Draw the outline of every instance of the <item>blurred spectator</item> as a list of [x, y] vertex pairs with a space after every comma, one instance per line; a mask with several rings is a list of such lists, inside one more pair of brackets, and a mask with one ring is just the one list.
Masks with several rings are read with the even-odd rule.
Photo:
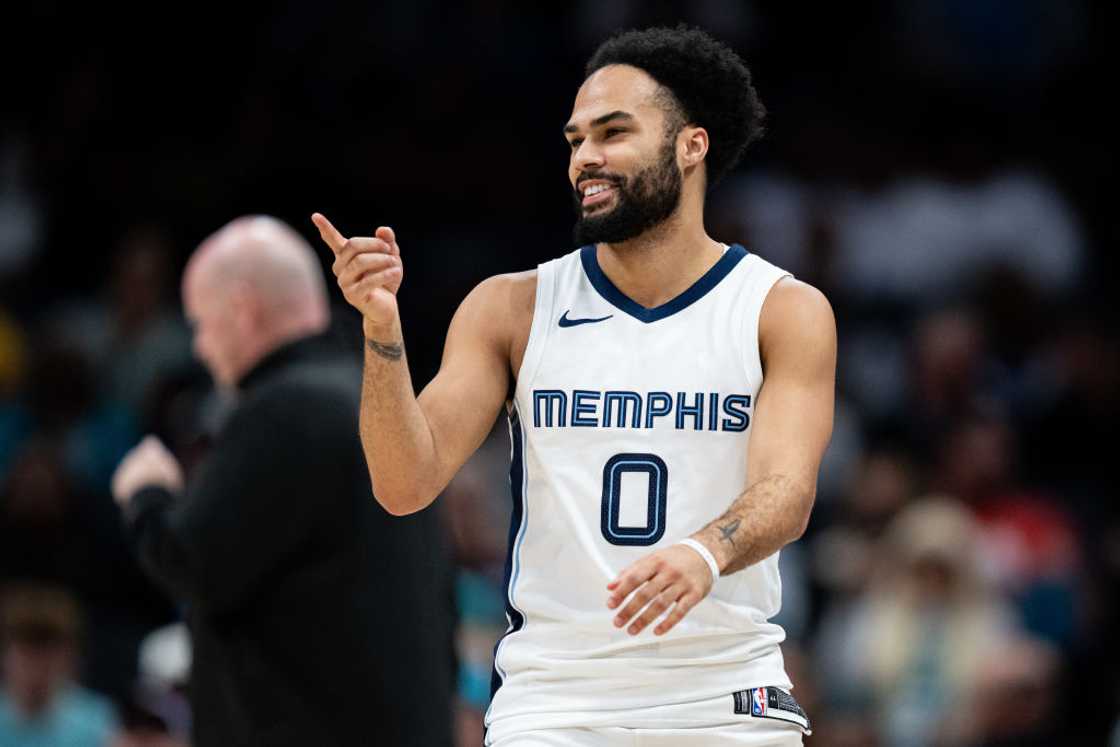
[[2, 598], [0, 637], [3, 648], [3, 688], [0, 692], [0, 744], [12, 747], [107, 747], [116, 719], [110, 703], [77, 685], [74, 678], [77, 667], [80, 632], [79, 613], [75, 600], [60, 590], [43, 586], [19, 586], [8, 589]]
[[95, 374], [87, 357], [80, 351], [44, 334], [33, 351], [27, 378], [28, 385], [23, 397], [14, 401], [0, 402], [0, 422], [6, 422], [7, 440], [15, 447], [0, 456], [0, 476], [21, 443], [33, 436], [47, 438], [59, 446], [68, 477], [86, 491], [107, 493], [112, 469], [136, 437], [134, 418], [116, 403], [98, 397]]
[[902, 511], [888, 526], [876, 565], [878, 576], [855, 606], [845, 611], [847, 620], [834, 620], [820, 640], [816, 655], [831, 662], [831, 680], [824, 685], [839, 701], [832, 705], [842, 711], [875, 709], [885, 743], [899, 747], [964, 744], [956, 729], [965, 725], [959, 718], [973, 695], [988, 651], [1014, 627], [1010, 608], [984, 588], [977, 551], [978, 526], [964, 506], [949, 498], [931, 497], [917, 501]]
[[81, 674], [83, 683], [114, 695], [124, 695], [135, 672], [137, 646], [148, 629], [166, 620], [170, 610], [140, 573], [119, 528], [119, 511], [109, 496], [108, 485], [114, 466], [136, 436], [132, 420], [122, 409], [98, 397], [90, 365], [77, 349], [63, 347], [53, 339], [41, 340], [28, 375], [28, 390], [17, 401], [0, 401], [0, 422], [10, 425], [0, 452], [0, 579], [41, 579], [62, 585], [80, 598], [89, 623], [87, 654]]
[[30, 441], [16, 453], [15, 462], [6, 479], [0, 481], [0, 581], [40, 580], [65, 587], [80, 599], [88, 623], [82, 682], [111, 695], [125, 695], [136, 670], [136, 653], [141, 638], [149, 629], [166, 620], [170, 610], [140, 572], [119, 529], [119, 511], [107, 494], [91, 493], [69, 478], [58, 446], [45, 438]]
[[456, 597], [457, 613], [456, 646], [459, 659], [457, 729], [456, 745], [463, 746], [481, 744], [485, 732], [483, 717], [489, 702], [495, 645], [509, 624], [504, 614], [503, 570], [507, 539], [504, 528], [508, 526], [511, 507], [508, 483], [509, 438], [504, 424], [498, 423], [487, 439], [452, 480], [438, 500], [444, 509], [458, 570], [456, 576]]
[[926, 430], [933, 438], [943, 433], [947, 425], [974, 411], [976, 391], [981, 387], [985, 361], [986, 343], [979, 320], [971, 313], [958, 310], [943, 310], [926, 317], [919, 322], [916, 334], [912, 380], [914, 389], [912, 400], [921, 410], [915, 414], [920, 422], [916, 427]]
[[861, 624], [869, 587], [882, 574], [884, 537], [895, 516], [912, 500], [918, 480], [913, 462], [905, 453], [889, 447], [874, 447], [860, 458], [853, 480], [836, 506], [820, 506], [813, 520], [821, 526], [808, 541], [813, 579], [821, 592], [818, 602], [824, 606], [823, 617], [812, 636], [814, 670], [822, 679], [821, 686], [833, 693], [832, 685], [839, 683], [851, 689], [841, 691], [844, 696], [831, 698], [838, 710], [830, 713], [821, 709], [823, 726], [816, 730], [818, 737], [841, 744], [862, 744], [876, 733], [870, 714], [879, 700], [872, 693], [862, 692], [853, 673], [865, 665], [859, 660], [865, 651], [845, 649], [846, 641], [862, 635], [855, 627]]
[[207, 457], [185, 485], [181, 464], [151, 436], [126, 455], [113, 477], [113, 494], [125, 510], [128, 531], [145, 571], [187, 608], [192, 638], [191, 697], [196, 747], [293, 747], [313, 744], [412, 743], [437, 746], [450, 744], [454, 654], [451, 637], [451, 577], [442, 546], [438, 510], [393, 518], [374, 501], [358, 434], [360, 370], [356, 357], [327, 336], [329, 313], [324, 276], [310, 246], [287, 225], [262, 215], [234, 220], [201, 244], [184, 273], [184, 305], [195, 327], [195, 350], [221, 389], [236, 393], [237, 401]]
[[97, 388], [106, 400], [125, 407], [135, 418], [142, 414], [153, 386], [161, 377], [191, 364], [189, 331], [172, 303], [173, 274], [171, 241], [160, 227], [151, 225], [137, 225], [124, 234], [113, 251], [105, 298], [90, 302], [67, 303], [51, 315], [51, 333], [70, 347], [81, 350], [93, 363]]
[[1061, 677], [1059, 652], [1047, 643], [1036, 639], [1012, 637], [997, 644], [985, 656], [972, 705], [972, 721], [975, 732], [970, 739], [978, 747], [1047, 747], [1067, 743], [1058, 716], [1061, 709], [1069, 705], [1060, 698], [1054, 698], [1054, 693], [1065, 691]]
[[0, 487], [0, 581], [27, 578], [43, 579], [72, 588], [80, 586], [93, 554], [81, 511], [90, 500], [72, 485], [63, 464], [59, 449], [49, 441], [42, 439], [29, 443], [18, 451], [11, 469]]
[[107, 396], [129, 406], [133, 413], [140, 413], [154, 383], [163, 375], [191, 363], [189, 331], [169, 300], [174, 271], [171, 265], [171, 249], [164, 234], [155, 227], [139, 227], [126, 234], [113, 259], [113, 270], [110, 280], [110, 307], [109, 334], [101, 354], [101, 364]]
[[1023, 625], [1034, 634], [1063, 645], [1070, 643], [1080, 624], [1076, 610], [1082, 554], [1080, 532], [1060, 501], [1045, 492], [1018, 484], [1016, 437], [1009, 424], [1001, 419], [979, 416], [966, 419], [945, 436], [935, 471], [937, 487], [967, 500], [980, 522], [984, 565], [988, 578], [1015, 601]]
[[1003, 589], [1010, 593], [1018, 608], [1022, 624], [1031, 632], [1047, 640], [1064, 646], [1072, 643], [1085, 621], [1077, 609], [1082, 590], [1080, 578], [1083, 555], [1080, 534], [1067, 513], [1053, 498], [1038, 493], [1012, 492], [981, 507], [978, 516], [982, 523], [985, 540], [985, 553], [991, 573]]
[[1005, 419], [998, 416], [960, 411], [955, 419], [948, 421], [947, 427], [939, 430], [935, 442], [941, 447], [930, 454], [933, 460], [932, 482], [934, 488], [956, 496], [974, 507], [978, 507], [1003, 495], [1014, 488], [1016, 460], [1016, 443], [1014, 434]]
[[814, 578], [826, 589], [834, 603], [849, 599], [869, 585], [878, 565], [877, 548], [888, 525], [914, 494], [917, 479], [911, 461], [905, 454], [885, 448], [870, 449], [860, 457], [854, 477], [839, 506], [823, 508], [818, 515], [823, 527], [810, 541]]
[[854, 527], [872, 541], [878, 541], [896, 515], [906, 504], [914, 493], [918, 479], [911, 459], [906, 453], [887, 447], [867, 449], [860, 460], [855, 480], [849, 490], [843, 521]]

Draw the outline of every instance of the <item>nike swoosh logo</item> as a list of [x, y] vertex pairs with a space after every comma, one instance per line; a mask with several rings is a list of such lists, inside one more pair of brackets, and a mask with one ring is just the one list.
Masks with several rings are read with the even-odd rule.
[[610, 315], [598, 318], [590, 318], [572, 319], [568, 318], [569, 311], [565, 311], [561, 318], [557, 321], [561, 328], [576, 326], [584, 324], [600, 322], [613, 317], [613, 315]]

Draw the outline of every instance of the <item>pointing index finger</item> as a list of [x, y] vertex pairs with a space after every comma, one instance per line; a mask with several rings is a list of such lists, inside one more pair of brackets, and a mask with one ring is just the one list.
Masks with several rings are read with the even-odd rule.
[[325, 216], [317, 212], [311, 216], [312, 221], [319, 230], [322, 239], [331, 249], [337, 255], [346, 243], [346, 239], [338, 231]]

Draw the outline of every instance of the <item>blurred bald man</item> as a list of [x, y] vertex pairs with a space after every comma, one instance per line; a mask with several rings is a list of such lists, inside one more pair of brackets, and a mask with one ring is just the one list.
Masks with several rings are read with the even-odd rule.
[[357, 428], [361, 373], [357, 358], [330, 345], [328, 300], [322, 270], [311, 248], [292, 228], [272, 218], [256, 216], [237, 219], [203, 242], [189, 261], [182, 281], [185, 311], [194, 326], [194, 350], [220, 387], [236, 392], [236, 405], [216, 439], [214, 449], [185, 485], [179, 463], [155, 437], [148, 437], [120, 463], [112, 485], [144, 569], [186, 606], [194, 647], [192, 682], [196, 747], [276, 747], [320, 745], [450, 745], [453, 656], [450, 576], [435, 514], [392, 517], [374, 501]]

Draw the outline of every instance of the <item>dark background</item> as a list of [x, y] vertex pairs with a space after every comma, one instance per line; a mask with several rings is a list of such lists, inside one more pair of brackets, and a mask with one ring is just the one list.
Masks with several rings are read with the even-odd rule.
[[[40, 3], [7, 10], [0, 37], [0, 378], [1, 579], [35, 578], [67, 586], [81, 599], [90, 621], [84, 682], [127, 701], [139, 636], [176, 615], [140, 577], [116, 542], [106, 480], [117, 457], [143, 432], [158, 431], [188, 463], [200, 453], [211, 394], [186, 350], [176, 286], [185, 258], [203, 238], [237, 215], [265, 212], [287, 220], [323, 250], [307, 216], [321, 210], [346, 234], [367, 234], [383, 223], [395, 227], [407, 268], [400, 299], [413, 375], [420, 386], [435, 373], [450, 314], [473, 285], [493, 273], [526, 269], [570, 249], [571, 204], [562, 131], [589, 52], [615, 29], [685, 21], [701, 25], [743, 54], [770, 114], [767, 135], [709, 198], [708, 230], [718, 239], [742, 244], [824, 289], [837, 311], [841, 348], [837, 429], [809, 534], [786, 555], [788, 651], [798, 692], [819, 727], [809, 744], [1100, 744], [1118, 716], [1116, 580], [1120, 569], [1120, 533], [1112, 475], [1120, 357], [1112, 299], [1117, 225], [1109, 185], [1116, 166], [1109, 66], [1115, 15], [1103, 4], [1073, 1], [903, 0], [850, 4], [692, 2], [446, 3], [420, 1], [367, 4], [311, 2], [152, 6], [137, 11]], [[494, 591], [506, 494], [494, 466], [444, 501], [464, 573]], [[963, 511], [974, 543], [912, 558], [897, 546], [938, 545], [936, 531], [916, 539], [898, 518], [936, 494]], [[924, 665], [917, 644], [859, 642], [856, 632], [916, 625], [933, 654]], [[943, 632], [971, 616], [1010, 621], [988, 642]], [[63, 567], [51, 545], [90, 545], [84, 575]], [[463, 626], [485, 637], [503, 624], [464, 602]], [[338, 335], [358, 345], [357, 317], [335, 292]], [[486, 706], [469, 688], [470, 639], [465, 642], [464, 723]], [[980, 724], [964, 736], [936, 732], [950, 714]], [[991, 661], [980, 673], [928, 662], [983, 656]], [[892, 644], [912, 655], [883, 662], [875, 657]], [[54, 476], [46, 489], [26, 475]]]

